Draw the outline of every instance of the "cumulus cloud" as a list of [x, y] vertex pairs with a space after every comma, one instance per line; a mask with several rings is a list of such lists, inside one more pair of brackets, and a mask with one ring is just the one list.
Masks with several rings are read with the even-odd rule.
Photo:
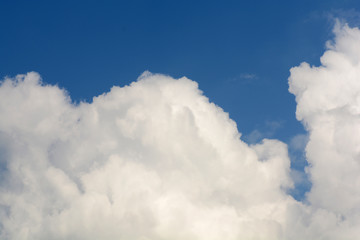
[[314, 226], [319, 225], [318, 236], [323, 236], [323, 239], [355, 239], [359, 237], [360, 215], [360, 82], [360, 30], [337, 23], [334, 29], [335, 41], [327, 43], [328, 49], [321, 58], [321, 66], [317, 67], [304, 63], [297, 67], [291, 69], [291, 75], [289, 79], [290, 91], [296, 96], [297, 106], [296, 116], [305, 126], [309, 133], [309, 138], [306, 148], [306, 155], [309, 165], [307, 169], [312, 183], [312, 188], [307, 197], [308, 202], [315, 209], [310, 221]]
[[168, 76], [147, 72], [129, 86], [112, 88], [109, 92], [94, 98], [91, 103], [73, 104], [66, 92], [58, 87], [42, 83], [40, 76], [35, 72], [4, 79], [0, 86], [0, 239], [122, 239], [126, 240], [203, 239], [210, 240], [229, 239], [355, 239], [359, 236], [360, 216], [360, 171], [359, 167], [360, 125], [360, 71], [360, 30], [339, 25], [335, 30], [336, 38], [321, 59], [322, 67], [311, 67], [305, 63], [291, 70], [290, 91], [295, 94], [298, 105], [297, 116], [310, 132], [305, 152], [309, 163], [308, 171], [313, 186], [303, 203], [295, 200], [288, 194], [293, 185], [287, 146], [280, 141], [265, 139], [258, 144], [248, 145], [241, 140], [236, 125], [222, 109], [209, 101], [198, 88], [197, 83], [186, 78], [174, 79]]
[[220, 239], [234, 239], [245, 238], [266, 239], [270, 236], [281, 236], [286, 214], [286, 204], [292, 200], [285, 190], [293, 185], [289, 176], [290, 165], [285, 144], [275, 140], [265, 140], [260, 144], [250, 147], [241, 140], [235, 124], [223, 110], [209, 101], [198, 88], [197, 83], [185, 78], [175, 80], [168, 76], [145, 73], [137, 81], [126, 87], [113, 87], [110, 92], [94, 98], [92, 103], [73, 104], [65, 91], [57, 87], [43, 84], [38, 74], [33, 72], [12, 79], [8, 78], [3, 81], [0, 88], [0, 141], [2, 149], [1, 165], [3, 169], [2, 173], [0, 207], [1, 239]]

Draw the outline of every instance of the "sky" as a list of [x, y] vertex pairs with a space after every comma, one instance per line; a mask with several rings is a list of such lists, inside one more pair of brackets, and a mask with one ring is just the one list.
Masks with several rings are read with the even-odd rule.
[[357, 239], [360, 227], [360, 81], [360, 4], [355, 1], [318, 1], [56, 1], [1, 1], [0, 9], [0, 239], [128, 239], [141, 240], [190, 239], [280, 239], [289, 240], [312, 239]]

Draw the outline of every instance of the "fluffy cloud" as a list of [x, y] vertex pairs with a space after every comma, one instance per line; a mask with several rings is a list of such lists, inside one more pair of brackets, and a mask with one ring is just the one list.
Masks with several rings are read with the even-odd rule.
[[212, 239], [237, 239], [242, 238], [267, 239], [273, 235], [275, 240], [284, 233], [282, 227], [285, 223], [287, 202], [294, 201], [285, 191], [293, 185], [289, 176], [290, 168], [286, 145], [276, 140], [265, 140], [260, 144], [250, 147], [240, 140], [236, 125], [222, 109], [211, 103], [203, 96], [196, 83], [185, 78], [176, 80], [164, 75], [145, 74], [129, 86], [112, 88], [110, 92], [94, 98], [92, 103], [73, 104], [65, 91], [42, 83], [37, 73], [31, 73], [11, 79], [5, 79], [0, 88], [0, 132], [2, 177], [0, 205], [1, 239]]
[[122, 239], [127, 240], [202, 239], [206, 240], [259, 239], [273, 240], [312, 239], [356, 239], [360, 234], [360, 162], [360, 81], [360, 30], [341, 25], [335, 29], [336, 38], [322, 58], [320, 67], [311, 67], [305, 63], [291, 70], [290, 91], [295, 94], [298, 105], [297, 118], [307, 126], [309, 137], [306, 152], [309, 165], [308, 171], [313, 186], [303, 203], [294, 200], [288, 193], [293, 185], [286, 143], [275, 140], [264, 139], [260, 144], [248, 145], [241, 140], [236, 125], [223, 110], [209, 101], [198, 88], [196, 83], [186, 78], [174, 79], [168, 76], [146, 73], [129, 86], [112, 88], [110, 92], [94, 98], [92, 103], [73, 104], [66, 91], [43, 83], [36, 72], [5, 79], [0, 86], [0, 239]]
[[309, 163], [308, 171], [312, 184], [312, 188], [308, 195], [308, 203], [315, 209], [310, 222], [315, 226], [319, 225], [317, 240], [321, 236], [325, 239], [357, 239], [360, 233], [360, 93], [360, 30], [356, 28], [350, 28], [346, 25], [337, 24], [334, 30], [336, 36], [334, 42], [328, 42], [328, 49], [321, 58], [321, 66], [315, 67], [303, 62], [299, 67], [292, 68], [289, 80], [290, 90], [296, 97], [297, 109], [296, 113], [298, 120], [302, 121], [309, 132], [309, 141], [306, 147], [306, 156]]

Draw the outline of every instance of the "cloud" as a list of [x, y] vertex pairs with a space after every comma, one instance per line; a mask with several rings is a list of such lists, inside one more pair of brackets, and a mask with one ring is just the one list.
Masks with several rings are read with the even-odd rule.
[[360, 216], [360, 114], [360, 29], [338, 24], [334, 27], [335, 40], [328, 43], [328, 49], [321, 58], [321, 66], [317, 67], [304, 63], [297, 67], [291, 69], [291, 75], [289, 79], [290, 91], [296, 96], [297, 106], [296, 116], [306, 127], [309, 133], [309, 140], [306, 147], [306, 156], [309, 163], [308, 171], [312, 184], [312, 188], [308, 195], [308, 201], [315, 210], [310, 221], [322, 222], [319, 232], [324, 239], [356, 239], [359, 234]]
[[250, 73], [242, 73], [244, 74], [240, 74], [239, 78], [242, 79], [256, 79], [257, 78], [256, 74]]
[[343, 25], [348, 24], [351, 26], [359, 26], [360, 24], [360, 12], [353, 8], [351, 9], [334, 9], [329, 12], [326, 13], [325, 16], [329, 21], [333, 22], [337, 22], [341, 21]]
[[297, 151], [301, 151], [304, 150], [308, 141], [308, 136], [305, 134], [298, 134], [291, 138], [289, 146], [290, 147], [295, 150]]
[[235, 82], [243, 84], [247, 84], [254, 83], [258, 78], [258, 76], [256, 74], [252, 73], [242, 73], [234, 77], [228, 79], [227, 82], [231, 82], [235, 83]]
[[279, 128], [281, 128], [283, 124], [282, 121], [270, 121], [266, 120], [264, 123], [264, 127], [263, 125], [261, 129], [262, 130], [256, 129], [252, 131], [248, 134], [243, 137], [243, 138], [247, 143], [252, 144], [257, 143], [263, 139], [264, 138], [272, 138]]
[[[128, 240], [185, 239], [227, 240], [238, 239], [355, 239], [359, 236], [360, 214], [360, 171], [359, 167], [360, 135], [360, 83], [357, 78], [360, 74], [360, 30], [344, 26], [335, 27], [336, 38], [321, 59], [322, 67], [311, 67], [305, 63], [291, 69], [290, 90], [297, 97], [297, 117], [307, 127], [309, 138], [306, 147], [306, 156], [309, 163], [308, 171], [313, 186], [304, 202], [294, 200], [288, 193], [293, 185], [286, 143], [275, 140], [264, 139], [258, 144], [250, 146], [240, 140], [236, 125], [222, 109], [209, 101], [198, 88], [197, 83], [184, 77], [179, 79], [147, 72], [129, 86], [112, 88], [109, 92], [93, 98], [91, 103], [74, 104], [64, 89], [42, 83], [40, 76], [35, 72], [4, 79], [0, 86], [0, 224], [0, 239], [124, 239]], [[294, 144], [303, 144], [294, 139]]]
[[57, 87], [42, 83], [38, 74], [33, 72], [12, 79], [8, 78], [3, 81], [0, 88], [0, 143], [5, 152], [0, 162], [5, 168], [0, 190], [1, 239], [234, 239], [245, 238], [266, 239], [270, 236], [280, 236], [286, 215], [285, 206], [294, 200], [286, 194], [286, 189], [292, 186], [289, 161], [285, 144], [275, 140], [265, 140], [260, 144], [250, 147], [241, 141], [235, 124], [223, 110], [209, 101], [198, 88], [197, 83], [186, 78], [176, 79], [166, 76], [147, 72], [129, 86], [112, 88], [110, 92], [94, 98], [92, 103], [73, 104], [65, 91]]

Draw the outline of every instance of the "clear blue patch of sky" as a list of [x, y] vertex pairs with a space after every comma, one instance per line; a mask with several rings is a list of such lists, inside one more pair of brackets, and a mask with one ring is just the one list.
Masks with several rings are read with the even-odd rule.
[[270, 136], [288, 142], [296, 134], [304, 132], [302, 125], [295, 118], [295, 99], [288, 91], [289, 69], [304, 61], [317, 65], [325, 47], [325, 42], [332, 37], [333, 16], [347, 19], [354, 24], [360, 24], [358, 13], [360, 4], [357, 0], [269, 1], [265, 0], [239, 1], [96, 1], [92, 0], [82, 1], [14, 1], [2, 0], [0, 4], [0, 78], [30, 71], [38, 71], [46, 83], [55, 84], [67, 89], [74, 101], [91, 101], [92, 97], [107, 91], [114, 85], [126, 85], [135, 80], [145, 70], [158, 73], [163, 73], [176, 77], [186, 76], [198, 82], [205, 95], [222, 108], [237, 122], [239, 131], [247, 135], [257, 129], [266, 132], [266, 123], [277, 122], [281, 125]]

